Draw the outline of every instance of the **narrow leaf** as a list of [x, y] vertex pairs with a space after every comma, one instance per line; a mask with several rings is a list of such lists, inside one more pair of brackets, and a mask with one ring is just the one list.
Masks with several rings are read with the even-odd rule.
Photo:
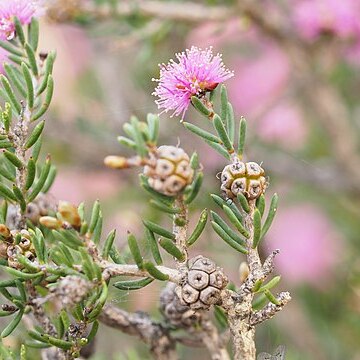
[[268, 215], [265, 221], [262, 229], [261, 238], [263, 238], [266, 234], [270, 228], [276, 214], [278, 205], [278, 195], [276, 194], [274, 194], [271, 200], [270, 206], [269, 210]]
[[208, 214], [207, 209], [205, 209], [201, 212], [200, 217], [200, 218], [194, 230], [190, 236], [187, 241], [187, 245], [189, 246], [193, 245], [196, 241], [201, 235], [204, 229], [207, 222], [208, 216]]
[[171, 255], [177, 259], [178, 261], [183, 262], [185, 258], [184, 254], [181, 251], [173, 242], [172, 240], [164, 238], [161, 238], [159, 241], [160, 246]]
[[143, 269], [143, 260], [137, 241], [134, 235], [130, 234], [128, 236], [128, 245], [131, 253], [135, 262], [139, 269]]
[[255, 209], [253, 217], [253, 224], [254, 228], [253, 237], [253, 242], [252, 247], [255, 249], [259, 244], [261, 237], [261, 215], [258, 209]]
[[151, 221], [143, 220], [144, 225], [151, 231], [157, 234], [166, 238], [174, 240], [175, 239], [175, 235], [167, 230], [163, 228], [157, 224], [152, 222]]
[[161, 265], [163, 263], [159, 249], [158, 244], [158, 243], [153, 232], [147, 228], [145, 228], [145, 235], [147, 240], [153, 257], [157, 265]]
[[239, 125], [239, 135], [238, 146], [238, 150], [237, 152], [240, 158], [241, 159], [243, 155], [245, 145], [246, 135], [246, 122], [245, 118], [241, 117]]
[[121, 290], [127, 290], [125, 291], [132, 290], [137, 290], [142, 288], [150, 284], [154, 279], [149, 277], [138, 280], [120, 281], [114, 283], [113, 286]]
[[163, 273], [159, 270], [157, 269], [153, 263], [149, 262], [145, 262], [144, 265], [145, 270], [149, 273], [152, 277], [161, 281], [165, 281], [169, 279], [169, 277], [168, 275]]
[[221, 144], [222, 144], [222, 142], [220, 138], [207, 131], [204, 130], [197, 126], [187, 122], [183, 122], [183, 124], [185, 127], [185, 128], [204, 139], [214, 143]]

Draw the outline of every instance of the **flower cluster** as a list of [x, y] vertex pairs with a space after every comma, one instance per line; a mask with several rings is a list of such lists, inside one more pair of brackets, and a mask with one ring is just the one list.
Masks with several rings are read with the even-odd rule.
[[356, 37], [360, 35], [359, 4], [357, 0], [300, 0], [295, 4], [294, 13], [294, 18], [295, 24], [300, 34], [306, 39], [313, 40], [323, 33], [331, 33], [342, 38]]
[[22, 25], [26, 25], [30, 23], [33, 17], [37, 17], [41, 16], [44, 12], [44, 8], [40, 0], [2, 0], [0, 3], [0, 40], [11, 40], [15, 35], [15, 24], [14, 20], [16, 16]]
[[184, 52], [175, 54], [178, 62], [172, 60], [167, 64], [160, 64], [160, 79], [152, 79], [159, 83], [152, 95], [158, 96], [156, 103], [159, 109], [164, 109], [165, 113], [173, 109], [173, 115], [181, 115], [184, 119], [184, 115], [189, 106], [191, 101], [191, 97], [195, 95], [200, 96], [215, 89], [219, 83], [221, 83], [233, 76], [233, 72], [225, 68], [220, 54], [213, 56], [212, 48], [202, 49], [192, 46], [190, 50], [188, 49]]

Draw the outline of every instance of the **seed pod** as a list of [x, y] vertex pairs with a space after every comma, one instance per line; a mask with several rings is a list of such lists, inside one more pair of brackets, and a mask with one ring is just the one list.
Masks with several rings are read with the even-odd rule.
[[155, 153], [151, 154], [149, 164], [144, 167], [144, 175], [149, 178], [149, 184], [153, 189], [162, 194], [169, 196], [175, 196], [181, 192], [184, 188], [192, 182], [194, 174], [194, 170], [190, 167], [190, 159], [183, 149], [172, 146], [160, 146]]
[[204, 315], [202, 312], [191, 310], [188, 305], [183, 305], [180, 300], [175, 291], [176, 285], [170, 282], [162, 291], [160, 297], [160, 310], [163, 315], [170, 324], [175, 326], [179, 328], [187, 328], [196, 326]]
[[265, 192], [266, 186], [265, 172], [257, 163], [253, 162], [244, 163], [240, 161], [237, 161], [226, 166], [222, 172], [221, 177], [221, 189], [226, 197], [232, 199], [236, 198], [238, 194], [242, 194], [249, 200], [257, 199], [262, 194]]
[[228, 282], [228, 278], [223, 272], [221, 268], [217, 267], [213, 261], [200, 255], [189, 261], [189, 269], [186, 280], [185, 280], [183, 285], [176, 288], [176, 291], [183, 305], [188, 305], [193, 310], [197, 310], [208, 309], [211, 305], [218, 304], [221, 300], [220, 296], [221, 292], [226, 286]]

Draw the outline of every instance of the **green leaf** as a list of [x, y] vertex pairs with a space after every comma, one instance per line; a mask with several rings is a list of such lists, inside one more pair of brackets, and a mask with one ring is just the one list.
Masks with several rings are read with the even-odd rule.
[[154, 279], [149, 277], [138, 280], [120, 281], [114, 283], [113, 286], [121, 290], [127, 290], [125, 291], [132, 290], [137, 290], [142, 288], [150, 284]]
[[240, 158], [241, 159], [243, 155], [245, 145], [246, 135], [246, 122], [245, 118], [241, 117], [239, 125], [239, 135], [238, 146], [238, 150], [237, 152]]
[[140, 157], [144, 158], [146, 157], [148, 152], [146, 146], [144, 139], [141, 133], [141, 131], [139, 127], [139, 121], [135, 116], [131, 116], [131, 123], [133, 130], [134, 135], [134, 139], [136, 144], [137, 151], [140, 156]]
[[147, 121], [149, 129], [150, 140], [152, 144], [156, 144], [158, 139], [159, 133], [159, 125], [160, 119], [159, 121], [159, 116], [154, 114], [149, 113], [147, 116]]
[[265, 208], [265, 198], [263, 194], [256, 200], [256, 206], [259, 211], [261, 215], [261, 217], [263, 216]]
[[19, 39], [22, 45], [25, 45], [26, 39], [25, 41], [25, 36], [23, 30], [22, 25], [20, 21], [16, 16], [13, 21], [14, 21], [16, 37]]
[[225, 124], [227, 123], [227, 118], [228, 112], [227, 114], [228, 108], [228, 97], [226, 88], [224, 84], [221, 84], [220, 89], [221, 110], [221, 119], [224, 125]]
[[46, 342], [54, 346], [65, 350], [69, 350], [71, 349], [73, 345], [71, 342], [59, 339], [51, 336], [47, 334], [41, 334], [41, 338], [42, 336]]
[[177, 259], [178, 261], [182, 262], [185, 260], [185, 256], [184, 255], [178, 247], [174, 244], [172, 240], [164, 238], [160, 238], [159, 241], [160, 246], [171, 255]]
[[34, 51], [32, 47], [27, 43], [24, 45], [27, 56], [31, 70], [35, 76], [38, 76], [38, 68]]
[[4, 184], [0, 183], [0, 195], [7, 200], [12, 201], [17, 201], [17, 199], [13, 192], [6, 186]]
[[31, 119], [31, 121], [35, 121], [39, 119], [41, 116], [45, 114], [49, 107], [52, 99], [54, 87], [54, 84], [52, 75], [49, 75], [46, 87], [46, 91], [45, 100], [39, 110], [35, 113]]
[[33, 183], [35, 179], [36, 171], [36, 165], [34, 159], [31, 157], [30, 156], [27, 166], [27, 172], [26, 176], [25, 189], [28, 190], [29, 190]]
[[99, 219], [100, 209], [100, 204], [99, 200], [96, 200], [94, 203], [92, 210], [91, 219], [89, 225], [88, 231], [91, 235], [93, 233], [97, 223]]
[[238, 193], [237, 198], [243, 210], [247, 213], [251, 212], [250, 211], [250, 207], [247, 198], [242, 193]]
[[240, 222], [242, 222], [242, 215], [237, 207], [234, 202], [225, 201], [224, 199], [219, 196], [215, 194], [210, 194], [211, 197], [216, 204], [217, 204], [222, 210], [224, 206], [228, 206], [233, 212]]
[[230, 228], [224, 220], [216, 213], [212, 211], [211, 210], [211, 215], [214, 221], [222, 228], [224, 232], [236, 242], [242, 246], [243, 246], [246, 244], [244, 240], [238, 236], [238, 235], [234, 230]]
[[252, 307], [255, 310], [259, 310], [263, 308], [267, 301], [267, 296], [266, 298], [265, 294], [260, 294], [258, 297], [257, 296], [253, 302]]
[[110, 258], [115, 262], [113, 263], [120, 264], [124, 264], [125, 262], [123, 258], [119, 253], [117, 249], [114, 246], [110, 249], [109, 254]]
[[255, 250], [256, 247], [258, 247], [261, 237], [261, 215], [258, 209], [255, 209], [253, 217], [253, 223], [254, 229], [253, 238], [253, 242], [252, 246]]
[[34, 89], [32, 77], [30, 71], [28, 67], [25, 63], [22, 63], [21, 66], [22, 71], [25, 81], [27, 89], [27, 93], [26, 98], [27, 96], [27, 101], [29, 109], [33, 109], [34, 105], [35, 96], [34, 91]]
[[126, 137], [122, 136], [118, 136], [117, 139], [120, 144], [128, 147], [132, 149], [136, 149], [136, 143], [132, 140], [131, 140]]
[[203, 174], [202, 172], [198, 172], [196, 175], [195, 179], [194, 179], [192, 184], [190, 185], [190, 189], [189, 193], [186, 194], [184, 201], [187, 205], [194, 201], [199, 192], [200, 191], [203, 180]]
[[150, 186], [148, 183], [148, 178], [142, 174], [140, 174], [140, 184], [144, 189], [146, 191], [152, 196], [162, 202], [168, 205], [169, 206], [173, 203], [174, 199], [173, 197], [170, 197], [159, 193], [152, 188]]
[[4, 41], [0, 40], [0, 47], [4, 49], [10, 53], [18, 57], [22, 57], [23, 56], [23, 52], [19, 49], [13, 45], [12, 44], [12, 43], [8, 41]]
[[227, 329], [228, 326], [227, 317], [224, 311], [221, 307], [215, 305], [214, 308], [214, 312], [215, 318], [220, 326], [221, 329], [223, 330]]
[[14, 147], [13, 143], [12, 143], [7, 140], [0, 140], [0, 149], [5, 149], [12, 148]]
[[42, 136], [40, 136], [38, 140], [33, 147], [32, 152], [32, 158], [33, 158], [35, 163], [37, 162], [40, 152], [42, 145]]
[[48, 154], [45, 164], [42, 169], [38, 180], [35, 184], [32, 190], [32, 191], [28, 197], [28, 202], [32, 202], [42, 190], [48, 177], [51, 165], [51, 160], [49, 155]]
[[43, 193], [47, 193], [49, 191], [53, 184], [56, 177], [57, 171], [56, 167], [52, 165], [50, 168], [50, 170], [46, 181], [42, 190]]
[[224, 145], [225, 149], [227, 150], [229, 154], [232, 154], [234, 152], [234, 148], [230, 140], [229, 136], [221, 119], [220, 120], [220, 116], [216, 114], [214, 117], [213, 121], [215, 129]]
[[12, 66], [6, 63], [4, 63], [3, 66], [8, 78], [13, 84], [19, 92], [21, 96], [26, 97], [27, 95], [23, 85], [19, 79], [16, 75]]
[[43, 131], [45, 125], [45, 121], [41, 121], [35, 126], [28, 139], [25, 144], [25, 149], [28, 149], [32, 147], [38, 140]]
[[4, 177], [6, 179], [12, 182], [15, 182], [16, 180], [15, 176], [11, 173], [4, 167], [0, 166], [0, 175]]
[[159, 235], [169, 239], [175, 240], [175, 235], [167, 230], [163, 228], [157, 224], [150, 221], [144, 220], [143, 219], [143, 224], [151, 231]]
[[220, 237], [222, 239], [229, 245], [236, 250], [242, 253], [247, 254], [248, 252], [245, 248], [231, 238], [216, 222], [212, 221], [211, 223], [213, 228], [215, 231]]
[[230, 154], [226, 151], [222, 145], [206, 140], [204, 141], [210, 146], [222, 156], [226, 158], [226, 159], [230, 161]]
[[93, 323], [92, 327], [88, 336], [87, 335], [88, 343], [91, 343], [95, 337], [97, 333], [99, 327], [99, 323], [96, 319]]
[[4, 89], [8, 99], [13, 109], [19, 114], [21, 113], [21, 106], [17, 99], [9, 82], [7, 78], [2, 74], [0, 76], [0, 80]]
[[18, 201], [19, 205], [20, 203], [21, 212], [24, 213], [26, 209], [26, 203], [23, 195], [20, 189], [14, 184], [13, 185], [13, 192]]
[[261, 238], [263, 238], [266, 234], [270, 228], [276, 214], [278, 205], [278, 195], [276, 194], [275, 193], [272, 197], [269, 210], [268, 215], [265, 221], [262, 229]]
[[169, 277], [168, 275], [163, 273], [155, 267], [155, 265], [151, 262], [145, 262], [144, 265], [145, 270], [149, 273], [152, 277], [161, 281], [165, 281], [169, 279]]
[[199, 162], [199, 158], [197, 152], [194, 152], [191, 157], [190, 160], [190, 166], [193, 170], [197, 170], [198, 169], [200, 165]]
[[17, 289], [18, 289], [21, 300], [21, 301], [25, 303], [27, 301], [27, 297], [25, 287], [23, 283], [23, 282], [18, 279], [15, 280], [15, 281]]
[[260, 287], [260, 288], [256, 291], [260, 293], [262, 292], [266, 292], [264, 291], [269, 290], [276, 286], [280, 282], [281, 278], [281, 276], [276, 276], [272, 279], [266, 284]]
[[48, 84], [49, 76], [52, 74], [54, 62], [56, 57], [56, 53], [54, 52], [50, 52], [47, 56], [45, 62], [45, 69], [42, 82], [41, 83], [37, 90], [37, 96], [38, 96], [43, 93], [43, 92], [46, 88]]
[[213, 143], [222, 144], [222, 142], [220, 138], [207, 131], [204, 130], [197, 126], [187, 122], [183, 122], [184, 127], [190, 131], [204, 139]]
[[208, 214], [207, 209], [205, 209], [201, 212], [199, 220], [194, 230], [190, 236], [187, 241], [187, 246], [192, 246], [201, 235], [206, 225], [208, 217]]
[[249, 238], [250, 236], [249, 232], [248, 232], [239, 220], [231, 209], [226, 204], [225, 206], [224, 204], [223, 209], [230, 221], [236, 228], [244, 237]]
[[19, 169], [23, 167], [23, 162], [13, 153], [7, 150], [4, 150], [3, 153], [6, 159], [10, 161], [15, 167], [19, 168]]
[[192, 96], [191, 98], [191, 102], [195, 109], [205, 116], [209, 117], [212, 113], [213, 115], [213, 111], [206, 106], [197, 96]]
[[229, 137], [232, 142], [234, 142], [235, 134], [235, 124], [233, 107], [232, 107], [231, 103], [228, 103], [227, 106], [227, 123], [226, 121]]
[[157, 265], [161, 265], [163, 263], [159, 249], [158, 244], [158, 242], [157, 242], [153, 232], [147, 228], [145, 228], [145, 235], [147, 240], [153, 257]]
[[99, 213], [99, 217], [94, 230], [93, 235], [93, 241], [96, 245], [99, 244], [99, 243], [101, 239], [103, 224], [103, 218], [101, 210]]
[[143, 259], [135, 236], [129, 233], [128, 238], [128, 245], [133, 258], [135, 262], [139, 269], [143, 269]]
[[114, 229], [109, 233], [105, 242], [104, 245], [102, 253], [102, 258], [106, 260], [108, 259], [109, 253], [114, 243], [114, 242], [116, 235], [116, 230]]
[[16, 328], [20, 322], [24, 313], [24, 308], [23, 308], [19, 310], [19, 311], [13, 319], [4, 329], [1, 333], [1, 338], [4, 338], [10, 335]]
[[35, 51], [37, 50], [39, 38], [39, 24], [38, 20], [34, 17], [33, 17], [30, 24], [28, 28], [28, 41], [30, 45], [34, 50]]
[[265, 289], [264, 294], [270, 302], [274, 304], [279, 306], [280, 305], [281, 305], [279, 301], [276, 298], [270, 291], [271, 290], [266, 290]]
[[166, 213], [174, 214], [178, 214], [181, 210], [180, 209], [176, 207], [172, 207], [168, 206], [162, 202], [152, 199], [150, 201], [150, 205], [155, 208]]
[[17, 270], [13, 268], [8, 267], [4, 267], [4, 270], [11, 275], [12, 275], [20, 279], [28, 280], [30, 279], [34, 279], [45, 274], [43, 271], [40, 271], [36, 273], [25, 273], [19, 270]]

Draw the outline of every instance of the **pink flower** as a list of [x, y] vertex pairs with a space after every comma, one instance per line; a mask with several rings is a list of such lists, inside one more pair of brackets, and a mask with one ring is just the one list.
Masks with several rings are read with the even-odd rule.
[[11, 40], [15, 35], [15, 29], [14, 18], [17, 17], [22, 25], [26, 25], [30, 23], [33, 17], [38, 17], [42, 15], [44, 11], [44, 9], [39, 0], [0, 0], [0, 40]]
[[267, 242], [271, 248], [276, 248], [280, 249], [280, 253], [276, 259], [276, 266], [279, 271], [287, 281], [295, 285], [299, 285], [305, 283], [311, 284], [321, 288], [329, 282], [333, 277], [337, 264], [341, 262], [341, 257], [343, 246], [343, 241], [326, 216], [319, 208], [309, 204], [302, 204], [296, 206], [286, 207], [280, 207], [274, 222], [267, 236]]
[[314, 40], [320, 35], [325, 32], [330, 32], [342, 38], [347, 38], [358, 35], [360, 28], [360, 22], [359, 18], [360, 12], [360, 8], [358, 0], [300, 0], [295, 3], [294, 16], [294, 22], [300, 34], [305, 38], [310, 40]]
[[205, 92], [214, 90], [218, 84], [232, 77], [234, 73], [225, 68], [220, 54], [213, 55], [211, 47], [204, 50], [196, 47], [192, 46], [190, 50], [176, 54], [177, 62], [171, 59], [169, 63], [160, 65], [160, 79], [152, 79], [159, 83], [152, 95], [160, 97], [156, 102], [159, 109], [164, 109], [164, 113], [170, 110], [174, 111], [172, 115], [181, 115], [183, 120], [184, 115], [190, 104], [192, 95], [203, 95]]
[[257, 134], [265, 141], [280, 144], [289, 149], [295, 150], [303, 146], [307, 138], [308, 131], [301, 112], [299, 108], [294, 104], [288, 101], [282, 101], [267, 111], [265, 115], [259, 119], [256, 124]]

